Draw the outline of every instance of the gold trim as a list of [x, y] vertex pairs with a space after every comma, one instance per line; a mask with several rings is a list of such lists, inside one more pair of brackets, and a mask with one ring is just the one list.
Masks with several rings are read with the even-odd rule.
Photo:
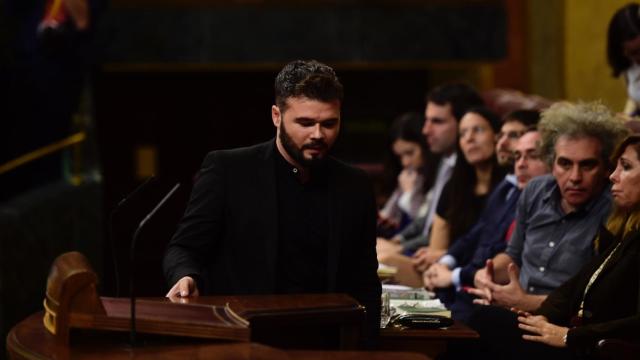
[[224, 309], [227, 314], [232, 318], [241, 324], [241, 325], [246, 327], [249, 326], [249, 321], [243, 318], [232, 310], [230, 307], [228, 302], [227, 302]]
[[86, 132], [79, 132], [62, 140], [50, 144], [18, 157], [4, 164], [0, 165], [0, 175], [10, 171], [18, 167], [38, 159], [67, 147], [83, 142], [86, 138]]
[[45, 327], [48, 331], [54, 335], [56, 335], [56, 320], [57, 314], [53, 311], [51, 310], [47, 304], [47, 299], [45, 298], [43, 302], [44, 307], [45, 309], [45, 313], [43, 317], [43, 323]]

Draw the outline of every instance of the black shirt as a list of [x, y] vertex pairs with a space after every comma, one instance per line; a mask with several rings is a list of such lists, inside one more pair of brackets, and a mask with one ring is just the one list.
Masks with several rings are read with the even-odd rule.
[[326, 171], [321, 168], [313, 169], [309, 180], [303, 184], [300, 178], [300, 170], [288, 163], [277, 150], [276, 173], [278, 204], [278, 244], [276, 276], [276, 292], [281, 293], [319, 293], [327, 291], [327, 263], [329, 227], [327, 185]]
[[474, 193], [465, 210], [466, 215], [461, 222], [459, 218], [455, 225], [451, 216], [457, 216], [451, 213], [450, 209], [451, 205], [451, 198], [454, 190], [452, 181], [449, 181], [444, 187], [436, 209], [436, 214], [448, 222], [450, 226], [450, 241], [449, 245], [453, 244], [458, 238], [470, 230], [473, 225], [477, 222], [484, 207], [489, 194], [490, 194], [493, 189], [493, 185], [486, 194], [478, 195]]

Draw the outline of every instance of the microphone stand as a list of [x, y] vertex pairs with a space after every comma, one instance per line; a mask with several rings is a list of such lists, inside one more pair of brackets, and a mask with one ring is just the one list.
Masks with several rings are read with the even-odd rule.
[[142, 229], [149, 219], [155, 215], [155, 214], [164, 204], [177, 190], [181, 186], [178, 182], [161, 200], [145, 218], [140, 222], [133, 236], [130, 248], [130, 280], [129, 284], [130, 294], [130, 343], [133, 348], [136, 344], [136, 320], [135, 303], [136, 299], [135, 288], [135, 249], [138, 237]]
[[113, 229], [114, 216], [121, 208], [140, 193], [151, 184], [155, 182], [157, 178], [153, 175], [152, 175], [138, 186], [130, 193], [120, 200], [114, 208], [110, 211], [108, 227], [108, 237], [110, 244], [111, 255], [113, 259], [113, 263], [115, 280], [115, 296], [120, 297], [120, 289], [119, 266], [117, 259], [115, 241]]

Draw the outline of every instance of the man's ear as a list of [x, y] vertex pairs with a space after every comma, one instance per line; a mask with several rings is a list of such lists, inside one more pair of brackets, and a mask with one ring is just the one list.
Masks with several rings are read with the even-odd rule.
[[272, 105], [271, 112], [272, 119], [273, 123], [276, 128], [279, 128], [281, 120], [281, 113], [279, 107], [275, 105]]

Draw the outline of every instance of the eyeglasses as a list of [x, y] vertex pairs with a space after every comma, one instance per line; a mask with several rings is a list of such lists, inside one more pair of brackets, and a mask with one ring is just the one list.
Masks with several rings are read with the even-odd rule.
[[509, 131], [507, 132], [500, 132], [496, 134], [495, 138], [496, 142], [503, 138], [505, 135], [510, 140], [516, 140], [520, 138], [523, 134], [523, 132], [521, 131]]
[[476, 125], [469, 128], [461, 129], [459, 133], [459, 137], [461, 138], [465, 138], [467, 134], [481, 134], [488, 130], [487, 128], [480, 125]]

